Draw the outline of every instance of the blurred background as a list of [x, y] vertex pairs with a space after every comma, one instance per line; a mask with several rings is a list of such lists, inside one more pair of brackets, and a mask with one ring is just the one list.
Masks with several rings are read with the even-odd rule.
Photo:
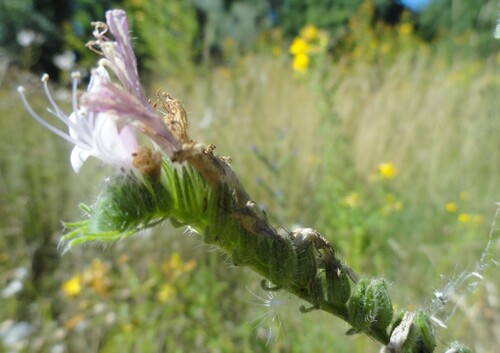
[[63, 107], [70, 111], [70, 72], [77, 69], [86, 77], [97, 56], [83, 46], [91, 37], [90, 21], [104, 20], [104, 10], [118, 7], [127, 10], [146, 95], [153, 97], [159, 87], [183, 101], [191, 122], [193, 139], [217, 145], [217, 153], [232, 156], [234, 168], [255, 200], [268, 212], [272, 225], [289, 229], [299, 225], [319, 229], [354, 270], [367, 276], [383, 276], [388, 280], [395, 307], [402, 310], [428, 309], [434, 292], [443, 288], [450, 304], [440, 316], [449, 327], [438, 329], [438, 352], [457, 339], [479, 352], [497, 352], [500, 344], [500, 272], [489, 259], [499, 258], [500, 248], [495, 231], [482, 280], [475, 284], [459, 281], [473, 271], [487, 244], [500, 195], [499, 41], [493, 38], [500, 2], [492, 0], [132, 0], [114, 1], [66, 0], [0, 0], [0, 352], [69, 352], [379, 352], [380, 346], [365, 337], [346, 337], [347, 324], [322, 312], [300, 314], [298, 301], [282, 293], [269, 294], [258, 289], [260, 278], [247, 270], [234, 267], [226, 256], [168, 224], [109, 246], [83, 246], [64, 254], [56, 247], [65, 222], [80, 218], [79, 202], [93, 203], [111, 170], [94, 161], [86, 164], [78, 176], [69, 167], [70, 146], [31, 120], [17, 95], [16, 86], [25, 85], [29, 101], [42, 113], [47, 105], [38, 77], [45, 72], [50, 74], [53, 92]]

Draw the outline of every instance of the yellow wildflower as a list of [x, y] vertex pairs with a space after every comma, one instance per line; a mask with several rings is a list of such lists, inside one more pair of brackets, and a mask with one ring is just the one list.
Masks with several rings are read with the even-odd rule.
[[469, 222], [471, 218], [469, 214], [465, 213], [461, 213], [460, 215], [459, 213], [458, 220], [459, 222], [464, 224]]
[[271, 51], [272, 55], [276, 57], [278, 57], [282, 54], [282, 50], [280, 46], [276, 45], [274, 45], [273, 47], [272, 45]]
[[184, 271], [186, 272], [190, 272], [195, 269], [196, 265], [196, 261], [192, 260], [187, 261], [184, 266]]
[[295, 71], [302, 73], [306, 72], [308, 68], [309, 64], [309, 58], [307, 54], [296, 54], [294, 58], [292, 66]]
[[399, 33], [402, 35], [407, 35], [412, 33], [413, 29], [413, 28], [412, 24], [408, 23], [402, 23], [399, 27]]
[[90, 268], [86, 270], [85, 274], [87, 277], [88, 282], [93, 291], [102, 296], [107, 296], [108, 294], [109, 281], [106, 275], [107, 273], [107, 268], [106, 264], [99, 259], [94, 259], [91, 264]]
[[122, 254], [118, 259], [118, 261], [117, 261], [119, 265], [123, 265], [127, 263], [130, 259], [129, 255], [125, 254]]
[[81, 278], [79, 275], [75, 275], [70, 279], [64, 282], [61, 287], [63, 291], [67, 296], [72, 297], [76, 296], [80, 293], [82, 289], [81, 284]]
[[466, 201], [470, 199], [470, 194], [468, 192], [464, 191], [460, 193], [459, 196], [461, 200]]
[[134, 332], [135, 330], [135, 328], [133, 324], [129, 323], [126, 323], [121, 326], [124, 332], [129, 334]]
[[85, 319], [85, 316], [82, 314], [76, 314], [76, 315], [72, 317], [65, 321], [63, 325], [66, 330], [70, 330], [74, 328]]
[[174, 281], [180, 277], [185, 273], [192, 271], [196, 266], [196, 262], [192, 260], [185, 263], [182, 260], [178, 252], [174, 252], [168, 260], [164, 261], [162, 265], [161, 264], [161, 269], [167, 279], [171, 281]]
[[384, 179], [394, 179], [397, 175], [398, 171], [397, 170], [393, 164], [389, 162], [385, 163], [382, 163], [378, 165], [378, 172], [380, 176]]
[[393, 210], [397, 212], [398, 211], [400, 211], [403, 207], [403, 203], [401, 201], [398, 201], [394, 202], [392, 206]]
[[304, 39], [296, 37], [293, 41], [290, 46], [289, 50], [292, 55], [306, 54], [308, 52], [309, 48], [308, 44], [307, 43]]
[[482, 223], [483, 221], [483, 217], [480, 215], [477, 214], [473, 216], [473, 223], [478, 224]]
[[160, 290], [157, 295], [157, 299], [161, 302], [164, 303], [174, 296], [175, 296], [176, 292], [176, 291], [175, 287], [170, 284], [166, 283], [161, 286]]
[[316, 26], [312, 25], [308, 25], [304, 27], [303, 27], [300, 32], [301, 37], [307, 41], [311, 41], [315, 40], [318, 36], [318, 30]]
[[455, 203], [451, 202], [447, 203], [445, 207], [447, 212], [452, 213], [456, 212], [457, 210], [457, 205]]
[[350, 208], [356, 208], [359, 204], [360, 200], [360, 196], [358, 192], [351, 192], [351, 193], [344, 197], [341, 202], [342, 204], [343, 205]]

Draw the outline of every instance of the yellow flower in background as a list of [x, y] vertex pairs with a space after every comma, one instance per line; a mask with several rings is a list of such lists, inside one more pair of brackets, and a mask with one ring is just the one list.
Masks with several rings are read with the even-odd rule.
[[85, 319], [85, 316], [82, 314], [78, 314], [74, 316], [65, 321], [63, 325], [66, 330], [71, 330], [73, 329]]
[[184, 264], [184, 272], [187, 273], [193, 271], [196, 267], [196, 261], [192, 260], [190, 260]]
[[401, 210], [402, 210], [403, 207], [403, 203], [401, 201], [397, 201], [392, 204], [392, 206], [393, 210], [397, 212]]
[[274, 45], [273, 47], [272, 45], [271, 51], [272, 55], [276, 57], [278, 57], [282, 54], [282, 50], [280, 46], [276, 45]]
[[304, 39], [296, 37], [291, 44], [289, 49], [290, 53], [294, 55], [305, 54], [309, 51], [309, 47], [307, 43]]
[[385, 197], [385, 205], [381, 208], [382, 213], [387, 214], [395, 212], [399, 212], [403, 207], [403, 203], [401, 201], [397, 200], [393, 194], [387, 194]]
[[385, 163], [382, 163], [378, 165], [378, 172], [380, 176], [384, 179], [394, 179], [397, 175], [398, 171], [397, 170], [393, 164], [389, 162]]
[[129, 262], [130, 258], [129, 255], [125, 254], [122, 254], [118, 259], [117, 263], [120, 265], [123, 265]]
[[178, 252], [174, 252], [169, 259], [163, 262], [161, 266], [161, 269], [165, 276], [169, 281], [174, 281], [181, 277], [184, 274], [192, 271], [196, 266], [196, 261], [192, 260], [185, 263], [182, 260]]
[[481, 215], [475, 214], [477, 215], [474, 215], [472, 220], [474, 224], [479, 224], [483, 222], [483, 217]]
[[294, 58], [292, 65], [293, 69], [297, 72], [304, 73], [307, 71], [309, 64], [309, 58], [307, 54], [296, 54]]
[[157, 299], [161, 302], [164, 303], [174, 296], [175, 296], [176, 292], [176, 291], [175, 287], [170, 284], [166, 283], [161, 286], [160, 290], [157, 295]]
[[357, 192], [351, 192], [351, 193], [344, 197], [341, 201], [342, 205], [349, 207], [354, 209], [355, 208], [359, 205], [360, 201], [360, 194]]
[[81, 292], [82, 288], [81, 283], [81, 278], [79, 275], [75, 275], [70, 279], [64, 282], [61, 287], [63, 291], [67, 296], [72, 297], [76, 296], [77, 295]]
[[300, 32], [300, 36], [307, 41], [312, 41], [318, 38], [318, 30], [316, 26], [312, 25], [308, 25], [304, 27], [303, 27]]
[[468, 192], [464, 191], [460, 193], [459, 196], [461, 200], [466, 201], [470, 199], [470, 194]]
[[461, 213], [460, 215], [459, 213], [458, 220], [459, 222], [464, 224], [468, 223], [471, 219], [470, 215], [466, 213]]
[[399, 29], [398, 30], [401, 35], [408, 35], [412, 33], [413, 29], [413, 28], [412, 24], [408, 23], [402, 23], [399, 27]]
[[452, 213], [456, 212], [457, 210], [457, 205], [455, 203], [451, 202], [447, 203], [445, 207], [447, 212]]

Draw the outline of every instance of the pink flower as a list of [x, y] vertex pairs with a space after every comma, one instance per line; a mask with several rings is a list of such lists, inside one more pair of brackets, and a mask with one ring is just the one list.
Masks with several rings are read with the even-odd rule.
[[[73, 86], [72, 95], [73, 112], [68, 116], [59, 108], [53, 99], [48, 88], [48, 75], [43, 75], [42, 80], [47, 98], [52, 107], [47, 110], [68, 126], [68, 133], [61, 131], [38, 115], [27, 102], [23, 86], [18, 88], [25, 107], [33, 118], [54, 133], [75, 145], [71, 154], [71, 164], [76, 173], [90, 155], [117, 168], [132, 169], [132, 153], [137, 150], [136, 131], [138, 130], [146, 134], [153, 140], [170, 156], [181, 147], [181, 143], [177, 140], [161, 118], [148, 102], [141, 88], [135, 56], [131, 44], [126, 13], [121, 10], [111, 10], [106, 12], [107, 23], [97, 22], [93, 23], [95, 40], [88, 43], [88, 47], [103, 57], [92, 71], [89, 87], [78, 102], [77, 95], [79, 73], [72, 73]], [[118, 83], [111, 79], [110, 70], [117, 79]], [[107, 37], [108, 30], [113, 39]]]
[[[132, 48], [129, 33], [128, 23], [126, 13], [122, 10], [111, 10], [106, 12], [107, 23], [97, 22], [93, 23], [95, 29], [93, 33], [95, 39], [86, 45], [104, 57], [99, 62], [99, 66], [104, 67], [112, 71], [119, 81], [120, 85], [108, 81], [103, 83], [99, 90], [86, 92], [82, 97], [82, 103], [94, 112], [114, 112], [119, 118], [121, 125], [133, 124], [150, 137], [170, 156], [182, 146], [148, 102], [142, 90], [139, 79], [135, 55]], [[106, 36], [108, 30], [114, 36], [114, 41]]]
[[[71, 155], [71, 165], [77, 173], [87, 158], [92, 156], [116, 168], [131, 169], [132, 154], [137, 148], [135, 133], [130, 126], [126, 126], [119, 131], [111, 114], [107, 113], [96, 114], [90, 111], [85, 106], [77, 107], [77, 87], [80, 75], [74, 72], [72, 76], [73, 86], [72, 94], [73, 112], [69, 116], [62, 111], [53, 99], [48, 86], [48, 74], [43, 75], [42, 80], [46, 96], [52, 108], [47, 108], [49, 112], [64, 123], [68, 128], [68, 133], [58, 129], [38, 115], [31, 107], [27, 101], [24, 86], [17, 87], [26, 108], [33, 118], [51, 131], [74, 145]], [[100, 81], [105, 80], [108, 72], [96, 69], [87, 90], [92, 91], [99, 88]]]

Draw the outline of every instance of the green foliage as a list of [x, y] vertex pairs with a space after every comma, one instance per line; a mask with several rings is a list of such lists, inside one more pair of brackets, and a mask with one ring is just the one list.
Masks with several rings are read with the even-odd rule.
[[205, 182], [198, 173], [187, 167], [183, 167], [181, 174], [170, 162], [163, 162], [163, 171], [162, 180], [155, 180], [136, 176], [132, 174], [119, 174], [107, 180], [104, 189], [92, 206], [81, 205], [81, 208], [86, 212], [88, 219], [73, 223], [66, 223], [66, 227], [72, 230], [61, 238], [63, 246], [69, 248], [75, 245], [91, 241], [103, 241], [110, 242], [133, 234], [139, 231], [150, 228], [170, 218], [175, 226], [190, 225], [196, 228], [202, 227], [205, 222], [203, 203], [208, 201], [208, 190]]
[[210, 58], [217, 62], [223, 59], [233, 63], [237, 60], [240, 53], [245, 52], [253, 48], [260, 32], [269, 28], [269, 23], [266, 19], [268, 10], [268, 1], [264, 0], [238, 0], [234, 1], [212, 0], [193, 0], [192, 2], [201, 15], [202, 19], [199, 45], [200, 55], [205, 63], [209, 63]]
[[146, 1], [124, 1], [124, 8], [129, 14], [129, 22], [136, 38], [134, 42], [136, 55], [140, 60], [139, 64], [149, 72], [161, 77], [172, 75], [182, 78], [190, 77], [192, 68], [192, 61], [197, 53], [194, 42], [199, 30], [194, 6], [189, 0], [170, 1], [154, 0]]
[[479, 0], [473, 1], [461, 0], [457, 1], [449, 0], [435, 0], [416, 18], [419, 25], [419, 30], [423, 37], [427, 39], [444, 39], [451, 47], [456, 56], [456, 50], [468, 51], [470, 55], [474, 51], [477, 51], [484, 56], [495, 51], [499, 48], [491, 39], [492, 32], [497, 18], [498, 2], [494, 0]]
[[[28, 69], [35, 65], [40, 65], [42, 61], [41, 57], [47, 57], [45, 50], [52, 51], [60, 45], [61, 37], [58, 32], [53, 13], [44, 7], [36, 8], [32, 0], [22, 0], [18, 1], [0, 0], [0, 46], [10, 51], [13, 55], [19, 53], [19, 57], [13, 57], [23, 68]], [[50, 42], [46, 38], [51, 38]]]
[[305, 1], [299, 0], [284, 1], [280, 11], [280, 15], [281, 25], [286, 33], [295, 35], [301, 27], [309, 24], [313, 24], [321, 28], [327, 29], [333, 33], [342, 27], [347, 23], [347, 20], [356, 10], [363, 0], [333, 0], [321, 1], [309, 0]]

